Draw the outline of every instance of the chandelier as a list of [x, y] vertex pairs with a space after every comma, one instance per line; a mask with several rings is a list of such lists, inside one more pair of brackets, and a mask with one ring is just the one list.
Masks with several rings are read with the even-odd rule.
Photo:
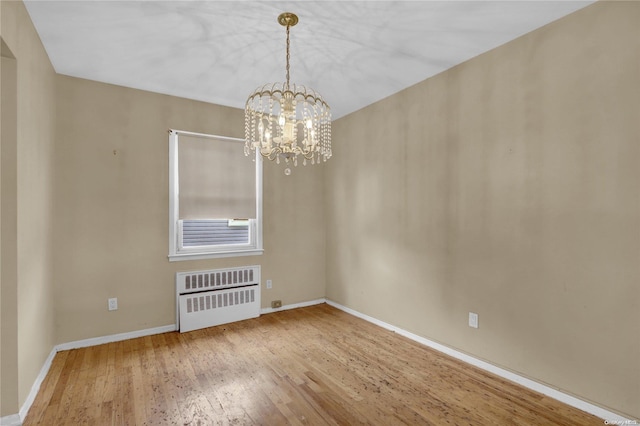
[[[298, 23], [298, 17], [292, 13], [286, 12], [278, 15], [278, 22], [286, 28], [286, 79], [284, 83], [273, 83], [264, 85], [258, 88], [248, 97], [245, 108], [245, 144], [244, 151], [247, 156], [258, 151], [262, 156], [279, 164], [282, 159], [286, 165], [298, 166], [298, 157], [301, 156], [303, 165], [310, 161], [312, 165], [331, 158], [331, 116], [330, 107], [317, 92], [304, 86], [290, 83], [290, 28]], [[292, 171], [287, 167], [284, 174], [289, 175]]]

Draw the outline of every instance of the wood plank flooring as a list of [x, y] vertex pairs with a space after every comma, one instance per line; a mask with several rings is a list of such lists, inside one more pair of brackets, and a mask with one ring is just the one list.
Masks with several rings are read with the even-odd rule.
[[256, 319], [181, 334], [174, 332], [58, 353], [23, 425], [288, 425], [581, 425], [603, 425], [602, 420], [456, 360], [324, 304], [264, 315]]

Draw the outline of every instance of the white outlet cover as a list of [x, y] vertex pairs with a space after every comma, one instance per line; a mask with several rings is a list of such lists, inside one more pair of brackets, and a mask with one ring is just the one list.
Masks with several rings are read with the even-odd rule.
[[468, 321], [469, 327], [476, 328], [480, 327], [479, 326], [479, 320], [478, 315], [477, 313], [469, 312], [469, 317]]
[[113, 311], [113, 310], [117, 310], [118, 308], [117, 298], [112, 298], [108, 299], [108, 310]]

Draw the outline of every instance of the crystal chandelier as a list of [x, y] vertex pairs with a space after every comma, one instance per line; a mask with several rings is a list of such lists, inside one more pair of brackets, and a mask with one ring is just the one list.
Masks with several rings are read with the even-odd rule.
[[[286, 12], [278, 15], [278, 22], [286, 28], [286, 82], [267, 84], [256, 89], [248, 98], [245, 109], [245, 146], [244, 151], [247, 156], [258, 151], [264, 157], [275, 161], [279, 164], [282, 159], [286, 165], [297, 166], [300, 155], [304, 166], [309, 161], [313, 164], [325, 161], [331, 157], [331, 114], [329, 106], [318, 93], [311, 89], [300, 85], [290, 84], [290, 28], [298, 23], [298, 18], [295, 14]], [[290, 175], [291, 169], [287, 167], [284, 174]]]

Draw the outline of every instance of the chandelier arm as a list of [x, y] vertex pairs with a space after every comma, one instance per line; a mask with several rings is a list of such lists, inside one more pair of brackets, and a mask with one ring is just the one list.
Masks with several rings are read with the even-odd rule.
[[281, 151], [282, 152], [280, 148], [276, 147], [275, 147], [271, 149], [271, 151], [266, 155], [261, 153], [262, 156], [269, 159], [271, 161], [273, 161], [276, 157], [280, 155]]
[[314, 156], [315, 152], [309, 149], [305, 150], [300, 149], [300, 155], [301, 155], [308, 160], [311, 160]]

